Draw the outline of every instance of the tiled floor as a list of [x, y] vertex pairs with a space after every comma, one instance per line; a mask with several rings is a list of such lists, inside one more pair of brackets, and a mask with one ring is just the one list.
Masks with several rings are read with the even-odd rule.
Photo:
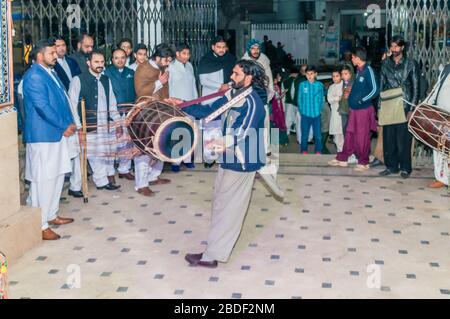
[[449, 196], [446, 190], [428, 190], [425, 185], [430, 182], [431, 170], [416, 171], [408, 181], [397, 177], [378, 178], [375, 170], [366, 174], [355, 173], [350, 169], [327, 168], [325, 164], [329, 157], [283, 155], [279, 182], [286, 191], [285, 203], [280, 203], [271, 198], [261, 183], [256, 181], [251, 204], [242, 233], [230, 261], [213, 270], [188, 267], [184, 259], [186, 252], [201, 252], [209, 225], [212, 188], [215, 175], [214, 171], [184, 171], [177, 175], [169, 175], [173, 184], [156, 187], [158, 197], [147, 199], [134, 192], [132, 182], [122, 182], [122, 190], [117, 192], [93, 191], [88, 205], [71, 198], [61, 204], [61, 215], [75, 217], [76, 223], [56, 229], [64, 238], [55, 242], [48, 242], [28, 253], [10, 268], [10, 297], [15, 298], [415, 298], [450, 298], [450, 213]]

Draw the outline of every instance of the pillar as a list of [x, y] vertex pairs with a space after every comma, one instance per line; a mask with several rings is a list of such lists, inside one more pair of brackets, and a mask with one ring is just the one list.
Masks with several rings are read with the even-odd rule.
[[17, 122], [17, 114], [12, 107], [13, 103], [12, 71], [12, 55], [11, 26], [12, 22], [9, 7], [10, 1], [6, 2], [2, 1], [1, 6], [0, 46], [2, 52], [0, 56], [6, 55], [6, 59], [1, 61], [10, 61], [1, 65], [1, 72], [7, 71], [7, 79], [1, 78], [0, 81], [1, 90], [6, 98], [0, 105], [0, 218], [0, 249], [7, 257], [9, 264], [11, 264], [26, 252], [41, 243], [41, 215], [39, 209], [20, 206], [19, 168], [18, 147]]

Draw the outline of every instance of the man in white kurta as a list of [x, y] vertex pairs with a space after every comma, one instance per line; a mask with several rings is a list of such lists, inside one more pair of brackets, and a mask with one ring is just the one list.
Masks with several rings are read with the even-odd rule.
[[144, 44], [138, 44], [134, 49], [134, 53], [135, 62], [126, 66], [136, 72], [137, 69], [139, 65], [143, 64], [148, 62], [148, 50], [146, 45]]
[[266, 114], [264, 134], [265, 140], [266, 149], [266, 153], [271, 153], [270, 146], [270, 117], [269, 106], [274, 96], [274, 92], [273, 76], [272, 71], [270, 65], [271, 61], [269, 59], [265, 54], [261, 52], [261, 43], [255, 39], [251, 39], [247, 45], [247, 51], [242, 58], [244, 60], [252, 60], [257, 62], [263, 66], [265, 74], [268, 78], [268, 85], [266, 90], [267, 96], [267, 101], [264, 101], [265, 105]]
[[173, 63], [169, 66], [168, 70], [170, 75], [169, 80], [169, 93], [170, 97], [175, 97], [186, 101], [190, 101], [198, 98], [198, 94], [194, 72], [193, 65], [189, 62], [190, 52], [188, 45], [181, 52], [178, 50], [183, 47], [179, 46], [177, 50], [177, 57]]
[[63, 137], [59, 143], [30, 143], [26, 145], [26, 166], [25, 179], [31, 183], [27, 203], [29, 206], [42, 208], [42, 231], [49, 228], [48, 221], [56, 219], [59, 208], [59, 203], [64, 183], [65, 174], [71, 172], [71, 162], [69, 148], [69, 142], [67, 137]]
[[[92, 55], [88, 62], [90, 74], [97, 79], [97, 83], [98, 101], [96, 130], [87, 133], [87, 155], [89, 163], [93, 172], [93, 180], [98, 189], [115, 190], [121, 187], [115, 184], [115, 171], [113, 154], [115, 151], [115, 144], [122, 133], [121, 126], [121, 117], [117, 109], [117, 104], [113, 89], [110, 81], [108, 78], [109, 88], [109, 100], [106, 96], [106, 91], [100, 79], [104, 68], [104, 57], [100, 52]], [[81, 89], [80, 75], [73, 78], [69, 90], [72, 107], [78, 107]], [[76, 114], [75, 118], [75, 122], [78, 128], [81, 128], [80, 115], [77, 108], [74, 112]], [[109, 113], [107, 112], [108, 108], [107, 102], [109, 101]], [[110, 123], [111, 118], [116, 124]]]
[[[450, 113], [450, 63], [441, 72], [437, 83], [430, 96], [427, 100], [427, 102], [440, 108]], [[436, 151], [433, 151], [434, 166], [435, 176], [435, 181], [428, 186], [431, 188], [439, 188], [449, 185], [450, 172], [448, 167], [449, 163], [448, 158], [445, 157], [440, 153]]]
[[61, 237], [50, 229], [48, 225], [62, 225], [72, 223], [73, 219], [58, 216], [60, 198], [64, 182], [65, 174], [71, 172], [71, 167], [68, 138], [75, 134], [76, 130], [68, 99], [63, 85], [52, 68], [56, 65], [57, 56], [54, 41], [49, 39], [39, 41], [34, 48], [36, 62], [24, 77], [23, 88], [25, 107], [25, 125], [24, 140], [26, 144], [26, 168], [25, 177], [31, 184], [27, 204], [41, 209], [42, 239], [47, 240], [56, 240]]
[[331, 109], [331, 114], [330, 123], [329, 134], [332, 135], [337, 148], [337, 153], [342, 152], [344, 143], [344, 135], [342, 125], [342, 120], [340, 115], [338, 111], [340, 102], [343, 94], [343, 83], [341, 79], [340, 71], [333, 71], [333, 84], [329, 87], [327, 95], [327, 100], [330, 105]]
[[[186, 101], [190, 101], [198, 98], [198, 94], [193, 66], [189, 61], [190, 57], [190, 50], [189, 46], [185, 44], [181, 44], [176, 47], [176, 60], [169, 66], [168, 70], [170, 75], [169, 80], [169, 96]], [[177, 172], [180, 170], [180, 163], [175, 163], [172, 167], [172, 171]], [[195, 166], [188, 159], [185, 161], [187, 168], [192, 168]]]
[[[75, 134], [69, 138], [69, 145], [72, 168], [70, 179], [70, 185], [69, 189], [68, 194], [74, 197], [79, 198], [84, 197], [81, 191], [82, 187], [81, 166], [80, 156], [79, 151], [79, 143], [78, 134]], [[69, 57], [66, 56], [67, 52], [67, 48], [65, 40], [59, 38], [55, 40], [56, 48], [56, 52], [58, 56], [57, 63], [61, 68], [65, 75], [67, 81], [70, 83], [76, 74], [72, 74], [72, 72], [68, 62]], [[68, 85], [66, 81], [65, 88], [68, 89]]]

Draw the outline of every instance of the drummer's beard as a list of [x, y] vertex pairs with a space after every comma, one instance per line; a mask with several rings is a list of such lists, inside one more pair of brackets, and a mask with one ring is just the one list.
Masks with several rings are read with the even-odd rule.
[[394, 57], [397, 57], [403, 54], [403, 51], [393, 51], [392, 54]]
[[237, 83], [234, 81], [232, 81], [232, 88], [236, 90], [238, 90], [244, 88], [245, 84], [243, 83], [245, 83], [243, 79], [242, 81], [241, 81]]

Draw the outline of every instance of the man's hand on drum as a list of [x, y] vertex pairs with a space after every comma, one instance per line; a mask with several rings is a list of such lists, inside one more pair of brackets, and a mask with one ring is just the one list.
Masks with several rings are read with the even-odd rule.
[[226, 84], [222, 84], [219, 90], [220, 92], [224, 92], [229, 90], [231, 88], [229, 84], [228, 83]]
[[167, 71], [163, 73], [162, 72], [160, 73], [159, 80], [163, 85], [167, 83], [169, 80], [169, 72]]
[[411, 118], [413, 112], [411, 111], [410, 110], [407, 114], [407, 119], [408, 123]]
[[171, 97], [172, 98], [164, 99], [164, 103], [165, 102], [171, 105], [176, 106], [177, 106], [183, 103], [184, 101], [180, 99]]
[[131, 160], [132, 159], [142, 154], [142, 153], [137, 147], [133, 147], [130, 149], [128, 149], [122, 153], [126, 156], [126, 158]]
[[219, 139], [215, 140], [212, 140], [206, 143], [205, 146], [206, 148], [215, 152], [216, 153], [223, 153], [226, 151], [226, 147], [225, 143], [223, 139]]
[[117, 126], [115, 129], [115, 134], [117, 139], [120, 139], [123, 135], [123, 130], [122, 126]]

